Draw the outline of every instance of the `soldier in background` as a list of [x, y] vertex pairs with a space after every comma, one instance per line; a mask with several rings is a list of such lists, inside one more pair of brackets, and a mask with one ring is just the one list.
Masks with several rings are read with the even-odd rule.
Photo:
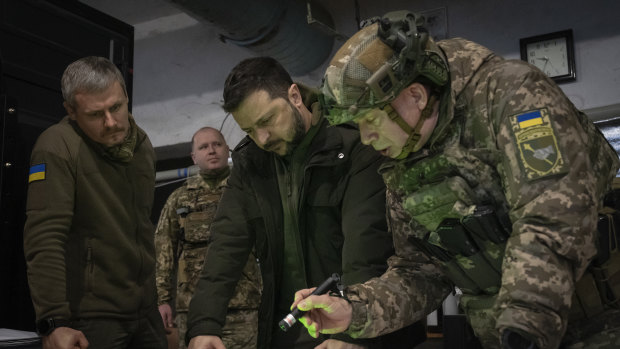
[[[162, 210], [155, 235], [155, 243], [157, 259], [156, 276], [159, 310], [169, 336], [174, 341], [179, 340], [178, 347], [185, 348], [184, 338], [187, 326], [187, 315], [189, 304], [202, 268], [210, 241], [210, 225], [230, 172], [228, 164], [229, 149], [222, 134], [216, 129], [209, 127], [203, 127], [196, 132], [192, 138], [192, 159], [201, 171], [186, 181], [183, 186], [177, 189], [171, 194]], [[258, 313], [262, 288], [259, 267], [255, 256], [251, 253], [230, 304], [222, 339], [228, 349], [256, 348]], [[173, 322], [172, 304], [175, 299], [176, 318]], [[178, 329], [178, 334], [174, 328], [175, 324]]]
[[328, 67], [322, 89], [328, 119], [333, 125], [353, 121], [359, 125], [362, 142], [396, 161], [385, 165], [381, 170], [388, 189], [387, 202], [396, 251], [384, 276], [350, 287], [344, 292], [349, 301], [331, 296], [308, 296], [311, 288], [297, 292], [295, 305], [310, 312], [302, 319], [311, 334], [344, 332], [355, 337], [372, 337], [398, 329], [436, 309], [455, 285], [464, 293], [459, 303], [484, 348], [615, 348], [620, 346], [620, 254], [616, 248], [615, 232], [608, 223], [614, 218], [605, 212], [604, 202], [619, 166], [618, 155], [584, 113], [580, 112], [549, 77], [524, 61], [502, 59], [483, 46], [460, 38], [432, 42], [419, 16], [403, 11], [387, 14], [381, 21], [361, 30], [342, 46]]

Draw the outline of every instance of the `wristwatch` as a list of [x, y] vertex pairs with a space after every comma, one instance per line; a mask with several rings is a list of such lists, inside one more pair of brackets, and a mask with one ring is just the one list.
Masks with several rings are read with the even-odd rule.
[[41, 336], [46, 336], [50, 334], [53, 330], [59, 327], [70, 327], [71, 323], [69, 320], [62, 319], [56, 318], [46, 318], [38, 321], [36, 327], [37, 333]]

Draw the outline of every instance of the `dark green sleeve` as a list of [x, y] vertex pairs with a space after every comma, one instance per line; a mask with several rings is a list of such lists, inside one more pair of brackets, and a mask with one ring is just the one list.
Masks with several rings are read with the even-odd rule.
[[385, 186], [381, 177], [378, 173], [378, 168], [382, 161], [382, 157], [371, 148], [359, 143], [354, 149], [351, 155], [351, 168], [348, 174], [349, 178], [345, 188], [342, 207], [342, 227], [344, 238], [342, 254], [342, 281], [347, 285], [364, 282], [373, 277], [381, 275], [387, 269], [387, 260], [394, 252], [391, 234], [388, 232], [385, 211]]
[[[386, 216], [385, 185], [382, 178], [378, 173], [378, 169], [384, 158], [374, 150], [360, 143], [355, 147], [351, 157], [352, 164], [343, 202], [342, 213], [342, 226], [345, 239], [342, 254], [342, 277], [345, 285], [360, 284], [381, 275], [386, 271], [388, 264], [388, 258], [394, 254], [394, 249], [392, 235], [387, 229]], [[361, 344], [369, 344], [368, 340], [357, 339], [353, 340], [348, 334], [332, 335], [334, 339]]]
[[37, 319], [52, 317], [70, 318], [70, 311], [66, 293], [66, 246], [73, 214], [75, 181], [74, 172], [71, 166], [69, 152], [59, 133], [47, 132], [41, 135], [34, 148], [31, 158], [31, 165], [45, 165], [44, 179], [34, 180], [29, 183], [27, 202], [27, 218], [24, 230], [24, 249], [27, 265], [28, 281]]

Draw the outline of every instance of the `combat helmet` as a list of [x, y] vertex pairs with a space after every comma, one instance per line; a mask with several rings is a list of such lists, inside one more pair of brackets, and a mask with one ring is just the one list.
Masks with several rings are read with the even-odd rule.
[[408, 11], [395, 11], [369, 21], [372, 23], [359, 31], [338, 50], [326, 71], [321, 88], [321, 101], [327, 118], [332, 125], [349, 122], [371, 109], [376, 108], [384, 109], [390, 118], [411, 136], [403, 149], [402, 158], [409, 153], [420, 137], [415, 128], [410, 126], [388, 105], [405, 88], [416, 80], [432, 87], [431, 101], [423, 113], [421, 119], [429, 117], [433, 102], [450, 80], [446, 62], [424, 26], [424, 17]]

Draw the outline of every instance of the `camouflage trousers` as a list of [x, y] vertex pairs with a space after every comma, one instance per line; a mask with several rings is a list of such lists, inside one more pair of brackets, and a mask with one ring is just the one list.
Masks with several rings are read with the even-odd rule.
[[[226, 323], [222, 330], [222, 340], [226, 349], [251, 349], [257, 347], [258, 325], [258, 310], [230, 310], [226, 318]], [[187, 349], [184, 339], [187, 328], [187, 312], [182, 313], [178, 313], [176, 317], [176, 322], [179, 332], [179, 349]]]

